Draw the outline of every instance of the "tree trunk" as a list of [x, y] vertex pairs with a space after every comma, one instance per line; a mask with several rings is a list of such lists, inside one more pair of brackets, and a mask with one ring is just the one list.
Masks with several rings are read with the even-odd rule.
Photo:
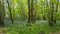
[[31, 20], [33, 23], [33, 0], [31, 0]]
[[31, 17], [30, 12], [31, 14], [30, 10], [31, 12], [30, 4], [30, 0], [28, 0], [28, 23], [30, 23]]
[[[58, 11], [58, 4], [59, 0], [56, 0], [56, 4], [57, 2], [56, 6], [56, 10], [55, 15]], [[56, 25], [56, 15], [55, 17], [55, 20], [54, 21]]]
[[10, 17], [13, 24], [12, 12], [11, 11], [10, 5], [8, 0], [7, 0], [8, 8], [10, 13]]
[[35, 5], [34, 10], [36, 10], [32, 12], [34, 12], [33, 15], [33, 22], [37, 21], [36, 20], [37, 8], [37, 0], [35, 0]]
[[4, 26], [4, 20], [3, 9], [4, 8], [2, 2], [2, 0], [0, 0], [0, 26]]
[[54, 26], [55, 25], [55, 21], [53, 20], [55, 20], [53, 14], [54, 16], [54, 5], [53, 0], [52, 1], [52, 3], [50, 0], [50, 11], [51, 9], [49, 20], [49, 24], [50, 26]]

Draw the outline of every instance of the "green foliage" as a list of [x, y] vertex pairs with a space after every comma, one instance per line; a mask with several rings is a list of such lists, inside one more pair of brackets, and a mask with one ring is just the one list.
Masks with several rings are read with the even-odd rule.
[[[59, 11], [60, 8], [56, 9], [56, 5], [59, 4], [60, 4], [60, 2], [58, 2], [55, 0], [48, 0], [50, 1], [46, 0], [36, 0], [38, 1], [34, 0], [34, 5], [33, 3], [34, 7], [34, 12], [36, 11], [36, 15], [37, 20], [39, 20], [43, 19], [44, 16], [46, 20], [47, 18], [48, 20], [48, 15], [49, 15], [51, 11], [50, 10], [50, 6], [51, 8], [50, 3], [54, 3], [54, 12], [54, 16], [56, 16], [56, 19], [59, 20], [60, 18], [59, 19], [60, 15], [60, 9]], [[28, 1], [26, 0], [13, 0], [9, 1], [10, 3], [11, 8], [12, 12], [12, 15], [14, 20], [18, 19], [23, 20], [27, 20], [28, 19], [27, 15], [28, 17], [28, 10], [29, 12], [28, 7]], [[5, 12], [6, 16], [5, 18], [9, 18], [9, 10], [6, 8], [8, 8], [7, 5], [5, 6], [7, 11]], [[58, 10], [57, 13], [55, 11]], [[37, 11], [35, 10], [37, 9]], [[58, 5], [58, 7], [59, 7], [59, 6]], [[37, 7], [38, 8], [36, 8], [36, 7]], [[48, 12], [49, 12], [49, 13], [48, 14]], [[35, 14], [35, 13], [34, 13], [34, 14]]]
[[8, 28], [4, 28], [4, 32], [7, 34], [18, 34], [16, 33], [21, 34], [37, 34], [42, 32], [42, 30], [45, 34], [49, 34], [49, 32], [56, 32], [60, 31], [60, 24], [58, 24], [55, 26], [50, 26], [46, 23], [42, 23], [38, 22], [40, 23], [31, 24], [31, 26], [27, 26], [26, 24], [28, 23], [15, 23], [13, 24], [5, 23], [7, 27]]

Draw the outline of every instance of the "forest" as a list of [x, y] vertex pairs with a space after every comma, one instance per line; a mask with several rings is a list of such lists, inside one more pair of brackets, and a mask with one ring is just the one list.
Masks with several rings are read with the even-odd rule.
[[60, 0], [0, 0], [0, 34], [60, 34]]

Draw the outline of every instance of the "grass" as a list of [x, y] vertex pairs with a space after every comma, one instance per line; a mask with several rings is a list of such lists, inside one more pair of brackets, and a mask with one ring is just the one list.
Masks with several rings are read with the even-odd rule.
[[49, 32], [55, 32], [53, 33], [58, 32], [60, 31], [60, 24], [58, 24], [55, 26], [49, 26], [49, 24], [47, 23], [35, 23], [30, 25], [32, 26], [27, 26], [26, 24], [28, 23], [16, 23], [12, 24], [8, 23], [4, 23], [6, 24], [6, 28], [4, 28], [4, 32], [7, 34], [39, 34], [44, 33], [45, 34], [49, 34]]

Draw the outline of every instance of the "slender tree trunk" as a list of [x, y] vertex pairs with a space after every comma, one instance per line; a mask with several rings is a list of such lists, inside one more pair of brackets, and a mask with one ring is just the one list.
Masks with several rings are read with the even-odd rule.
[[37, 0], [35, 0], [35, 4], [33, 10], [34, 8], [33, 15], [33, 23], [35, 23], [36, 19], [37, 7]]
[[10, 5], [8, 0], [7, 0], [8, 8], [9, 8], [10, 16], [12, 23], [13, 23], [12, 13], [11, 10]]
[[5, 8], [4, 4], [5, 4], [4, 0], [2, 0], [2, 4], [3, 12], [3, 21], [4, 23], [5, 13]]
[[2, 2], [2, 0], [0, 0], [0, 26], [4, 26], [4, 20], [3, 9], [4, 8]]
[[[43, 9], [45, 9], [43, 11], [44, 16], [43, 16], [43, 20], [46, 20], [45, 12], [46, 12], [46, 6], [49, 6], [46, 4], [47, 1], [48, 0], [44, 1], [46, 3], [44, 4], [44, 8]], [[46, 6], [45, 6], [46, 5]]]
[[33, 0], [31, 0], [31, 20], [33, 23]]
[[31, 17], [30, 12], [31, 14], [30, 10], [31, 12], [30, 4], [30, 0], [28, 0], [28, 23], [30, 23]]
[[59, 0], [56, 0], [56, 4], [57, 2], [56, 7], [56, 12], [58, 12], [58, 4]]
[[[59, 0], [56, 0], [56, 4], [57, 2], [56, 6], [56, 10], [55, 15], [58, 11], [58, 4]], [[54, 21], [56, 25], [56, 15], [55, 17], [55, 20]]]

